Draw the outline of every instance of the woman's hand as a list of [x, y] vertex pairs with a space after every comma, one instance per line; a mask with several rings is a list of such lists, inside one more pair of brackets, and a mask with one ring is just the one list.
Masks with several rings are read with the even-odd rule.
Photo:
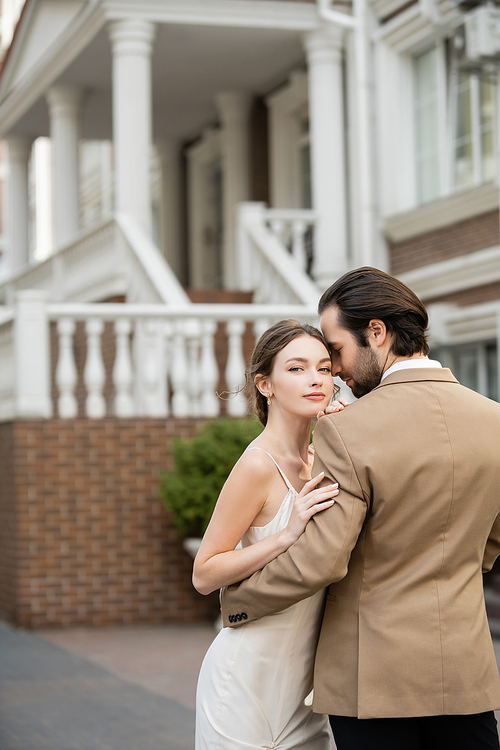
[[328, 405], [325, 409], [318, 412], [317, 417], [318, 419], [323, 416], [333, 413], [341, 411], [350, 404], [348, 400], [343, 398], [339, 398]]
[[303, 532], [308, 522], [313, 515], [332, 506], [335, 502], [334, 497], [339, 494], [338, 483], [337, 483], [314, 489], [324, 477], [324, 472], [322, 472], [307, 482], [295, 500], [289, 522], [282, 533], [287, 544], [287, 548], [299, 538]]

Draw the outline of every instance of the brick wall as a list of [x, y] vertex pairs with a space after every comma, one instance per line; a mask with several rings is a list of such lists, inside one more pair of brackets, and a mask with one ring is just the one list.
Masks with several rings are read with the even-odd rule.
[[434, 263], [494, 246], [500, 243], [499, 218], [499, 211], [495, 210], [452, 225], [442, 229], [431, 231], [397, 243], [389, 243], [390, 271], [393, 275], [398, 275], [408, 271]]
[[14, 623], [16, 612], [16, 592], [17, 574], [16, 561], [17, 557], [16, 542], [17, 537], [16, 530], [16, 513], [14, 483], [14, 473], [12, 469], [14, 462], [14, 449], [12, 425], [0, 425], [0, 617]]
[[0, 617], [20, 626], [31, 628], [50, 626], [91, 625], [201, 621], [214, 619], [218, 610], [218, 596], [201, 597], [191, 586], [192, 561], [184, 551], [166, 511], [157, 497], [159, 472], [170, 467], [169, 444], [172, 434], [191, 436], [197, 423], [192, 420], [118, 419], [108, 418], [103, 420], [82, 419], [15, 422], [0, 424]]

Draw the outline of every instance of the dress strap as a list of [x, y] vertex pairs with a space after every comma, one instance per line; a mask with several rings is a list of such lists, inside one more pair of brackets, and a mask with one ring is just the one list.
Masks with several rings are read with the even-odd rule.
[[245, 450], [260, 450], [267, 454], [271, 458], [286, 484], [289, 490], [296, 492], [295, 488], [293, 486], [289, 481], [285, 474], [272, 455], [265, 450], [257, 446], [253, 446], [255, 447], [250, 447]]

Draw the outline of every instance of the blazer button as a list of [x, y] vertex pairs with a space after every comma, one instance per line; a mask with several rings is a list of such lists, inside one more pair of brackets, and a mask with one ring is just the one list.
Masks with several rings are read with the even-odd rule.
[[241, 621], [242, 617], [241, 614], [238, 613], [236, 616], [236, 620], [239, 621]]
[[234, 618], [233, 615], [229, 615], [228, 619], [230, 623], [233, 623], [234, 622]]
[[247, 614], [246, 612], [242, 612], [241, 614], [241, 618], [244, 620], [248, 619], [247, 618]]

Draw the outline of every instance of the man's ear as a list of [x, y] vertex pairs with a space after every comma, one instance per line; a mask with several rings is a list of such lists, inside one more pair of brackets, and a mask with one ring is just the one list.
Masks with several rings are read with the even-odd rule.
[[383, 320], [377, 319], [372, 319], [369, 323], [367, 329], [367, 336], [368, 340], [371, 340], [376, 347], [380, 347], [386, 343], [388, 335], [388, 332], [385, 324]]

